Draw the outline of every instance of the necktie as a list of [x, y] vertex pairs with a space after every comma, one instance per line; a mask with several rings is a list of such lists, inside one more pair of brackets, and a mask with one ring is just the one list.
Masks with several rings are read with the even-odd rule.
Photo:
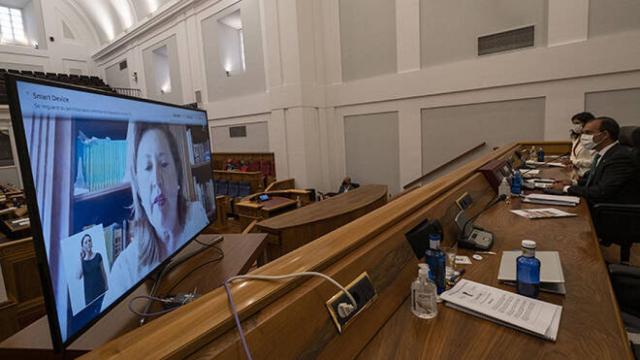
[[586, 185], [589, 186], [594, 176], [598, 162], [601, 156], [598, 152], [594, 157], [593, 159], [589, 173], [588, 179], [587, 180]]

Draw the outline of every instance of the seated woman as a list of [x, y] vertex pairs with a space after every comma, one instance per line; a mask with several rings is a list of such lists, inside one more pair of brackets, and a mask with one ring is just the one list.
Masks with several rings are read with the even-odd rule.
[[131, 230], [131, 242], [114, 261], [109, 280], [111, 287], [105, 305], [114, 300], [152, 270], [168, 256], [173, 253], [200, 231], [208, 224], [207, 213], [199, 201], [190, 202], [185, 197], [183, 164], [176, 140], [167, 126], [142, 123], [130, 123], [129, 130], [128, 174], [133, 196]]
[[594, 155], [594, 151], [586, 149], [580, 141], [582, 130], [585, 124], [595, 118], [590, 112], [583, 112], [574, 115], [571, 119], [571, 123], [575, 126], [570, 130], [570, 134], [572, 142], [572, 147], [570, 155], [570, 164], [572, 165], [575, 172], [575, 178], [578, 178], [584, 175], [591, 167], [592, 160]]

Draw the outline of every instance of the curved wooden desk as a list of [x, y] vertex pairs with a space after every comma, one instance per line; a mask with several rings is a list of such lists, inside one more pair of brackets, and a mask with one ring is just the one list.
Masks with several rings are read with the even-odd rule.
[[257, 225], [259, 232], [269, 233], [268, 257], [271, 261], [314, 240], [321, 236], [330, 232], [360, 217], [385, 204], [387, 197], [387, 187], [383, 185], [363, 185], [358, 189], [318, 202], [306, 206], [260, 222]]
[[[343, 284], [349, 283], [364, 271], [368, 272], [378, 295], [375, 301], [360, 313], [341, 334], [334, 328], [324, 303], [336, 293], [334, 286], [321, 279], [307, 278], [278, 282], [252, 281], [233, 285], [233, 292], [248, 341], [255, 358], [267, 359], [380, 357], [385, 358], [460, 358], [466, 356], [476, 358], [498, 358], [502, 357], [632, 359], [630, 349], [590, 218], [584, 207], [579, 208], [579, 218], [553, 220], [549, 223], [530, 222], [513, 218], [498, 206], [482, 216], [480, 224], [497, 232], [496, 249], [512, 248], [520, 240], [545, 227], [538, 240], [548, 249], [556, 248], [560, 251], [566, 276], [567, 296], [544, 294], [543, 299], [562, 304], [564, 308], [557, 342], [553, 343], [440, 306], [440, 313], [434, 322], [419, 322], [407, 314], [405, 301], [409, 295], [410, 284], [416, 278], [418, 262], [403, 234], [426, 218], [439, 218], [443, 225], [446, 239], [452, 239], [457, 232], [452, 220], [457, 211], [454, 202], [462, 193], [469, 192], [476, 202], [469, 208], [472, 216], [496, 195], [486, 181], [476, 170], [490, 160], [511, 158], [518, 144], [503, 147], [465, 165], [445, 176], [419, 188], [256, 270], [254, 274], [283, 274], [302, 271], [321, 271]], [[217, 289], [194, 302], [105, 345], [89, 354], [86, 358], [212, 358], [239, 359], [244, 357], [224, 290]], [[494, 283], [497, 259], [489, 259], [475, 270], [469, 269], [469, 278]]]

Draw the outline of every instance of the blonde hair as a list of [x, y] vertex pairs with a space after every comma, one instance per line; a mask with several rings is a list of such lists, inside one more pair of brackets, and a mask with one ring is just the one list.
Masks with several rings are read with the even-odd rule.
[[[132, 235], [138, 245], [139, 251], [139, 267], [151, 266], [164, 260], [168, 255], [166, 245], [161, 240], [151, 223], [142, 204], [139, 194], [139, 186], [137, 182], [136, 162], [139, 144], [142, 137], [147, 131], [154, 130], [158, 130], [164, 135], [168, 142], [171, 154], [174, 161], [178, 180], [178, 184], [182, 190], [184, 178], [182, 162], [176, 141], [168, 126], [160, 124], [154, 124], [138, 122], [130, 122], [128, 132], [128, 157], [127, 172], [131, 186], [133, 202], [131, 207], [132, 211]], [[182, 191], [178, 191], [177, 218], [179, 226], [183, 228], [186, 220], [187, 202]]]

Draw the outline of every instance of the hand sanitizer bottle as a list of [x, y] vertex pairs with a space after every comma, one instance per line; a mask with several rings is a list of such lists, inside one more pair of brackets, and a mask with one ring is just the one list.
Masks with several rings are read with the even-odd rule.
[[535, 241], [529, 240], [523, 240], [521, 244], [523, 254], [516, 259], [517, 292], [522, 295], [534, 298], [538, 297], [540, 282], [540, 270], [541, 264], [540, 260], [535, 257], [535, 253], [536, 245]]
[[507, 177], [504, 177], [501, 182], [498, 189], [498, 195], [500, 196], [505, 195], [507, 198], [510, 197], [511, 192], [509, 183], [507, 179]]
[[436, 286], [429, 278], [429, 265], [422, 263], [419, 265], [418, 278], [412, 283], [411, 290], [411, 310], [413, 314], [422, 319], [430, 319], [436, 317], [437, 313], [437, 301]]

